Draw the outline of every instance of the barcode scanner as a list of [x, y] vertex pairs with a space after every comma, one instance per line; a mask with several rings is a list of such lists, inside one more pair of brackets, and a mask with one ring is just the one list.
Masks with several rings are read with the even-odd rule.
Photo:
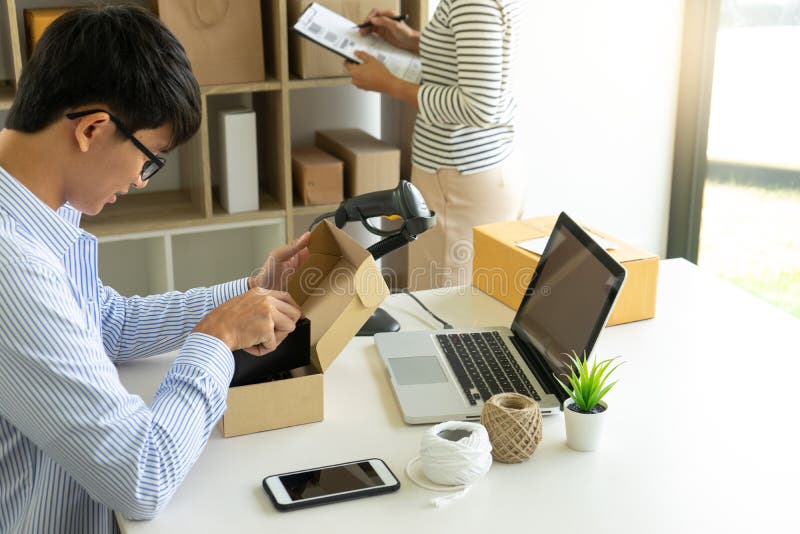
[[[385, 238], [367, 249], [373, 257], [377, 259], [415, 240], [417, 236], [435, 226], [436, 222], [435, 213], [429, 210], [421, 193], [413, 184], [406, 180], [401, 180], [397, 187], [393, 189], [371, 192], [348, 199], [342, 202], [336, 211], [325, 213], [316, 218], [309, 228], [310, 231], [318, 222], [333, 216], [336, 227], [341, 228], [348, 222], [360, 222], [369, 232]], [[399, 323], [381, 308], [378, 308], [359, 331], [357, 336], [371, 336], [378, 332], [394, 332], [400, 329]], [[398, 227], [388, 230], [375, 227], [368, 220], [375, 217], [382, 217], [389, 220], [402, 221]]]
[[[356, 196], [343, 201], [336, 211], [323, 214], [312, 223], [309, 230], [322, 220], [333, 216], [335, 224], [339, 229], [349, 222], [360, 222], [369, 232], [386, 238], [367, 249], [372, 255], [376, 259], [416, 239], [418, 235], [435, 226], [436, 222], [435, 213], [429, 210], [421, 193], [413, 184], [406, 180], [401, 180], [397, 187], [393, 189], [372, 192]], [[381, 217], [393, 220], [403, 220], [399, 227], [389, 230], [379, 228], [370, 223], [369, 218]]]

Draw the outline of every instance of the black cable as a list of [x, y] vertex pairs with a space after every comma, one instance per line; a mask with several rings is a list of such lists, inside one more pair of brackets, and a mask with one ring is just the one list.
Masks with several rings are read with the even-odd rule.
[[324, 213], [319, 216], [316, 218], [314, 220], [310, 225], [307, 231], [311, 231], [318, 223], [327, 218], [335, 216], [336, 212], [337, 211], [333, 211], [325, 213]]
[[409, 239], [403, 233], [398, 233], [390, 236], [372, 245], [367, 249], [374, 259], [376, 260], [393, 251], [409, 243]]
[[449, 323], [445, 321], [435, 314], [422, 302], [413, 294], [406, 288], [398, 289], [391, 291], [394, 293], [402, 293], [407, 295], [417, 302], [423, 309], [435, 319], [443, 325], [443, 329], [453, 329], [453, 326]]

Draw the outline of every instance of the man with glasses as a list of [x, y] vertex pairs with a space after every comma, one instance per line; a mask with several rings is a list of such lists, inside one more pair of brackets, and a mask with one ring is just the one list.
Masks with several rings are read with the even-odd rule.
[[107, 111], [102, 109], [91, 109], [83, 111], [70, 113], [65, 114], [68, 119], [77, 119], [99, 113], [105, 113], [121, 133], [133, 143], [147, 158], [143, 166], [140, 175], [141, 182], [146, 182], [165, 165], [165, 158], [154, 154], [144, 145], [124, 126], [120, 120]]
[[[307, 256], [308, 235], [272, 253], [258, 275], [213, 287], [146, 297], [124, 298], [97, 278], [97, 239], [78, 228], [81, 213], [94, 215], [132, 188], [143, 188], [166, 163], [161, 155], [188, 140], [200, 127], [200, 93], [184, 51], [172, 34], [152, 14], [134, 7], [99, 7], [73, 10], [49, 26], [22, 72], [17, 94], [0, 135], [0, 532], [114, 532], [113, 509], [130, 518], [153, 518], [165, 505], [196, 460], [223, 411], [234, 365], [231, 350], [243, 349], [260, 356], [274, 349], [294, 328], [301, 311], [284, 290], [286, 278]], [[175, 349], [180, 351], [150, 405], [126, 391], [120, 382], [114, 364]]]

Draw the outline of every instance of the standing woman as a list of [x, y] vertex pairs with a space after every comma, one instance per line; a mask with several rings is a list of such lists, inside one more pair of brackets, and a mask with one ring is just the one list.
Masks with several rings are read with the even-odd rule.
[[356, 52], [363, 64], [345, 64], [356, 87], [389, 95], [418, 109], [412, 145], [412, 181], [421, 191], [431, 210], [437, 213], [437, 226], [419, 237], [409, 248], [409, 285], [413, 290], [471, 283], [472, 226], [519, 218], [522, 210], [522, 189], [509, 176], [503, 165], [512, 150], [514, 134], [513, 118], [516, 106], [512, 94], [512, 73], [520, 29], [518, 24], [523, 0], [441, 0], [432, 19], [421, 33], [391, 18], [397, 14], [388, 11], [372, 10], [366, 20], [373, 25], [361, 30], [362, 35], [373, 31], [394, 45], [419, 55], [422, 63], [422, 84], [414, 84], [393, 76], [380, 61], [365, 53]]

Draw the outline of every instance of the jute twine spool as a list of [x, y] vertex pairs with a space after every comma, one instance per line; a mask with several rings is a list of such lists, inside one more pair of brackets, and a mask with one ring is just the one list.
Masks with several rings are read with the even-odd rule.
[[492, 455], [495, 460], [504, 463], [517, 463], [527, 460], [533, 453], [542, 439], [542, 419], [538, 405], [532, 398], [516, 393], [501, 393], [493, 396], [485, 403], [481, 416], [480, 421], [487, 429], [492, 447]]

